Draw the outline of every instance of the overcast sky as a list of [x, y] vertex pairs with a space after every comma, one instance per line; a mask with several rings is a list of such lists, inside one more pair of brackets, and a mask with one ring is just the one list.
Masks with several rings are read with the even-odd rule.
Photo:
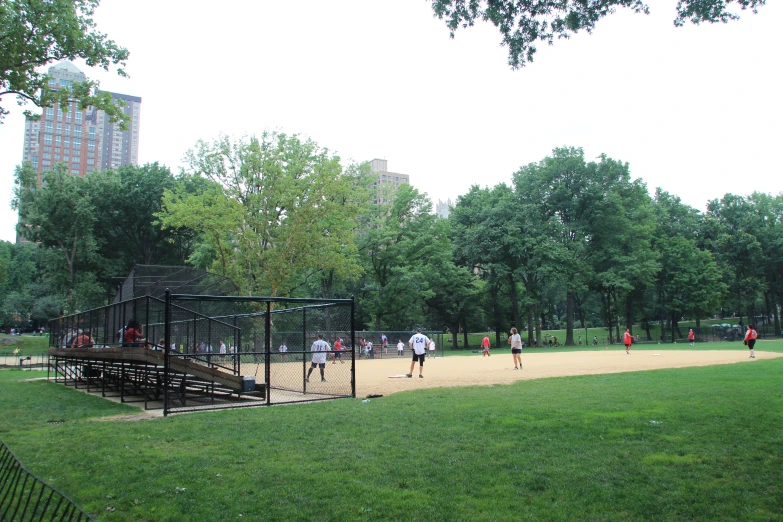
[[[756, 15], [743, 12], [741, 20], [727, 24], [673, 28], [676, 0], [653, 1], [650, 16], [621, 11], [600, 22], [592, 35], [584, 34], [539, 49], [535, 62], [518, 71], [510, 71], [497, 29], [486, 24], [458, 32], [452, 41], [443, 22], [433, 18], [429, 0], [407, 0], [192, 1], [104, 0], [95, 15], [99, 30], [130, 50], [129, 79], [76, 65], [101, 83], [103, 89], [142, 97], [139, 162], [160, 162], [177, 172], [184, 154], [199, 139], [211, 140], [221, 133], [238, 136], [276, 130], [308, 136], [348, 161], [387, 158], [389, 170], [410, 175], [412, 184], [436, 202], [464, 194], [474, 183], [485, 187], [508, 181], [520, 166], [540, 160], [558, 146], [583, 147], [589, 160], [603, 153], [630, 164], [632, 176], [680, 196], [685, 203], [704, 211], [707, 201], [729, 192], [745, 195], [757, 190], [777, 194], [783, 190], [779, 153], [782, 139], [781, 52], [783, 48], [783, 2], [770, 2]], [[15, 240], [15, 214], [9, 209], [14, 167], [22, 161], [24, 119], [14, 101], [6, 95], [2, 105], [13, 110], [0, 127], [0, 239]]]

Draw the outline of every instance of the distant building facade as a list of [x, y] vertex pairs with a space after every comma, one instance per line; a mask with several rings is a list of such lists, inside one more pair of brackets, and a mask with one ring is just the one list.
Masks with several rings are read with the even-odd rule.
[[388, 171], [388, 162], [384, 159], [374, 159], [370, 162], [372, 172], [377, 176], [374, 185], [376, 191], [374, 203], [379, 204], [388, 202], [387, 194], [398, 187], [402, 184], [410, 184], [410, 180], [409, 175], [398, 173]]
[[448, 198], [445, 202], [438, 200], [435, 208], [437, 217], [445, 219], [449, 217], [450, 214], [453, 207], [452, 201]]
[[[45, 108], [39, 120], [26, 119], [25, 128], [23, 162], [29, 162], [38, 173], [40, 182], [42, 173], [52, 169], [55, 163], [64, 163], [72, 174], [83, 176], [93, 171], [138, 164], [141, 101], [140, 97], [111, 93], [112, 97], [126, 102], [124, 112], [133, 118], [127, 131], [120, 130], [118, 125], [110, 122], [105, 112], [91, 107], [79, 111], [77, 102], [72, 102], [66, 112], [58, 106]], [[70, 62], [64, 62], [50, 68], [48, 72], [50, 86], [55, 89], [66, 87], [86, 80], [86, 76]]]

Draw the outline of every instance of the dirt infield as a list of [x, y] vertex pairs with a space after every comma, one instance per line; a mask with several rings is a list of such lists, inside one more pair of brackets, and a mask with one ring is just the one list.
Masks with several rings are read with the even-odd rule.
[[751, 363], [765, 359], [783, 357], [783, 353], [756, 351], [756, 359], [748, 359], [748, 349], [703, 351], [639, 350], [627, 355], [624, 350], [616, 348], [608, 351], [595, 351], [523, 354], [523, 370], [514, 370], [512, 358], [508, 350], [495, 352], [490, 358], [479, 355], [426, 359], [423, 379], [418, 378], [418, 363], [415, 368], [413, 379], [388, 377], [407, 373], [410, 367], [410, 359], [357, 360], [357, 397], [364, 397], [370, 394], [389, 394], [401, 391], [425, 388], [503, 384], [524, 380], [563, 376], [602, 374], [673, 368], [739, 363]]

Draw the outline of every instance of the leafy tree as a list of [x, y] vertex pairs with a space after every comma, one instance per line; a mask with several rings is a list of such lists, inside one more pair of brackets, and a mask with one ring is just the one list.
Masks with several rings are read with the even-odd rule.
[[447, 224], [430, 213], [432, 206], [428, 198], [409, 185], [401, 185], [390, 203], [373, 205], [364, 217], [356, 239], [365, 274], [361, 295], [365, 309], [371, 314], [376, 331], [387, 326], [397, 326], [411, 322], [408, 327], [421, 321], [419, 302], [434, 298], [434, 293], [428, 281], [433, 272], [427, 268], [431, 261], [439, 267], [438, 256], [449, 255], [448, 234]]
[[[36, 173], [26, 164], [16, 169], [16, 183], [14, 207], [19, 210], [20, 219], [17, 228], [18, 234], [29, 241], [37, 243], [50, 254], [45, 264], [51, 278], [66, 296], [67, 304], [71, 310], [81, 307], [86, 302], [77, 298], [95, 294], [94, 283], [85, 283], [95, 277], [89, 271], [101, 264], [94, 228], [98, 218], [87, 181], [83, 178], [69, 174], [64, 165], [58, 163], [53, 170], [44, 173], [42, 187], [36, 187]], [[85, 292], [85, 284], [93, 288]], [[74, 295], [75, 288], [81, 290]]]
[[[505, 0], [433, 0], [432, 5], [435, 16], [445, 21], [452, 38], [458, 29], [472, 26], [478, 21], [489, 22], [499, 29], [502, 36], [502, 44], [509, 49], [508, 63], [514, 70], [532, 61], [537, 50], [536, 43], [541, 42], [552, 45], [555, 39], [566, 39], [582, 30], [591, 33], [598, 21], [614, 12], [619, 7], [627, 8], [638, 13], [648, 13], [650, 8], [641, 0]], [[674, 22], [675, 26], [681, 26], [689, 21], [697, 25], [703, 22], [726, 22], [739, 18], [735, 6], [741, 10], [749, 9], [756, 14], [758, 7], [765, 5], [765, 0], [680, 0], [677, 5], [677, 13]]]
[[761, 291], [765, 290], [764, 263], [764, 250], [749, 224], [752, 208], [745, 198], [727, 193], [721, 200], [709, 201], [705, 225], [705, 240], [718, 261], [724, 273], [724, 280], [729, 286], [729, 295], [736, 299], [736, 308], [741, 318], [747, 305], [747, 313], [750, 319], [755, 315], [752, 305]]
[[190, 253], [195, 234], [188, 228], [163, 230], [155, 215], [162, 211], [164, 190], [173, 190], [179, 186], [188, 191], [188, 180], [176, 180], [167, 167], [154, 163], [141, 166], [123, 166], [116, 171], [96, 172], [88, 175], [87, 180], [97, 214], [100, 218], [95, 225], [95, 235], [101, 239], [100, 251], [109, 264], [106, 270], [116, 275], [127, 273], [134, 263], [145, 264], [179, 265], [184, 263]]
[[[118, 65], [117, 72], [120, 76], [127, 76], [124, 69], [129, 52], [96, 30], [92, 17], [100, 0], [13, 0], [0, 2], [0, 98], [4, 95], [16, 95], [20, 104], [31, 102], [40, 108], [58, 105], [66, 111], [73, 100], [77, 101], [81, 110], [91, 105], [104, 110], [112, 122], [119, 122], [125, 130], [130, 117], [124, 114], [108, 92], [99, 92], [97, 82], [88, 80], [67, 88], [51, 89], [46, 75], [39, 71], [43, 66], [65, 60], [83, 59], [89, 67], [100, 67], [105, 70]], [[0, 105], [0, 123], [9, 111]]]
[[191, 174], [211, 182], [203, 192], [189, 194], [185, 189], [165, 192], [163, 209], [158, 215], [163, 227], [169, 229], [189, 228], [209, 244], [206, 249], [196, 249], [198, 253], [215, 252], [213, 269], [232, 278], [245, 293], [266, 293], [270, 295], [290, 295], [301, 282], [301, 271], [307, 267], [323, 271], [335, 270], [341, 278], [357, 274], [360, 268], [354, 256], [353, 225], [362, 206], [346, 204], [358, 195], [354, 178], [344, 174], [339, 158], [310, 140], [303, 141], [297, 136], [266, 132], [259, 137], [245, 138], [234, 142], [225, 136], [212, 143], [200, 142], [186, 156]]
[[694, 240], [679, 236], [673, 236], [660, 244], [662, 268], [659, 277], [663, 308], [670, 314], [670, 324], [673, 341], [676, 337], [683, 338], [678, 326], [680, 317], [687, 316], [700, 318], [710, 315], [719, 305], [727, 287], [722, 281], [722, 275], [710, 252], [699, 249]]

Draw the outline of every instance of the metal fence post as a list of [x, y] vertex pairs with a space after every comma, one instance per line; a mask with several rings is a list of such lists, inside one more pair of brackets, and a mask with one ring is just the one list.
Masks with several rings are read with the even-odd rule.
[[271, 360], [271, 302], [267, 300], [267, 311], [265, 319], [265, 372], [267, 405], [271, 405], [271, 384], [270, 380], [271, 376], [271, 370], [270, 366]]
[[355, 361], [356, 357], [355, 350], [355, 335], [356, 335], [354, 319], [355, 309], [355, 296], [351, 295], [351, 309], [350, 317], [352, 357], [351, 364], [351, 396], [356, 399], [356, 372]]
[[168, 416], [169, 396], [169, 358], [171, 357], [170, 350], [170, 340], [171, 334], [170, 330], [171, 320], [171, 291], [167, 288], [165, 292], [164, 317], [164, 402], [164, 416]]

